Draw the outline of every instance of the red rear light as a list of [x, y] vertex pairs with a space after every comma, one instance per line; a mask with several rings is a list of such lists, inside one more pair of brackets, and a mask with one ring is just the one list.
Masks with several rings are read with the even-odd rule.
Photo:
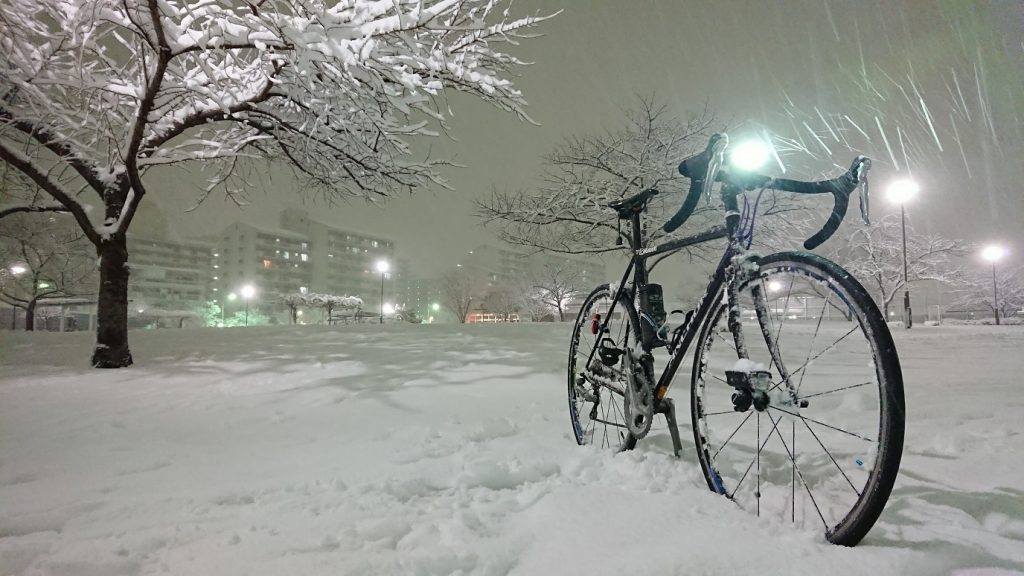
[[591, 322], [591, 331], [593, 335], [599, 334], [601, 318], [601, 314], [593, 314]]

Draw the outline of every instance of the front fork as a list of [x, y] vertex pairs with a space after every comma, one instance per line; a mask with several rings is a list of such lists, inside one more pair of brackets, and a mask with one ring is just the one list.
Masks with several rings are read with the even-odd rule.
[[[738, 358], [749, 359], [749, 355], [744, 338], [738, 293], [740, 285], [752, 278], [760, 276], [759, 263], [756, 257], [741, 257], [734, 260], [733, 264], [728, 267], [726, 273], [726, 288], [728, 312], [728, 327], [733, 336]], [[758, 282], [751, 288], [753, 303], [761, 334], [768, 348], [772, 362], [777, 368], [782, 381], [793, 405], [799, 405], [796, 388], [793, 383], [789, 372], [781, 358], [775, 334], [773, 334], [769, 309], [762, 283]], [[756, 271], [746, 268], [751, 264], [758, 266]]]

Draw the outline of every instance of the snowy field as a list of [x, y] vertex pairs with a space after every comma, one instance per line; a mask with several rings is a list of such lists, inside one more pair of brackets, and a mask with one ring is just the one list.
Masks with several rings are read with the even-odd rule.
[[688, 381], [676, 381], [686, 451], [681, 459], [670, 457], [667, 431], [660, 427], [632, 453], [614, 455], [577, 447], [571, 439], [563, 373], [569, 325], [312, 327], [132, 332], [137, 368], [100, 372], [85, 367], [92, 336], [85, 334], [3, 334], [0, 343], [0, 574], [107, 576], [146, 574], [216, 575], [415, 574], [808, 574], [942, 574], [999, 576], [1024, 572], [1024, 327], [927, 326], [896, 334], [907, 385], [907, 439], [901, 476], [881, 522], [855, 550], [829, 546], [821, 537], [755, 517], [707, 491], [693, 452], [686, 398]]

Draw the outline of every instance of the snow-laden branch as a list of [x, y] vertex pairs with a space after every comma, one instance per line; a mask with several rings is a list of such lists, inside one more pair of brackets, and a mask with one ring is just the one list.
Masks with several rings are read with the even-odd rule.
[[11, 0], [0, 5], [0, 56], [8, 64], [0, 97], [0, 121], [47, 148], [102, 197], [107, 208], [102, 233], [123, 234], [146, 190], [142, 173], [151, 167], [193, 161], [233, 163], [238, 158], [265, 157], [290, 163], [307, 188], [329, 196], [382, 197], [428, 184], [445, 184], [435, 172], [439, 162], [412, 159], [407, 137], [437, 134], [431, 123], [444, 122], [448, 107], [436, 98], [447, 88], [467, 92], [525, 119], [525, 101], [511, 80], [521, 61], [499, 50], [503, 44], [512, 45], [546, 17], [511, 18], [504, 3], [493, 0], [364, 0], [333, 4], [301, 3], [273, 0], [257, 4], [186, 0]]

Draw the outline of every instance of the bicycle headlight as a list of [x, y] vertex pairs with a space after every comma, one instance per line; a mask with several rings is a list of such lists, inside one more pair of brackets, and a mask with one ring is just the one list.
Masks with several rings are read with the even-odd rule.
[[731, 148], [729, 156], [729, 164], [736, 169], [744, 171], [754, 171], [759, 169], [771, 158], [772, 152], [768, 144], [762, 140], [758, 139], [753, 139], [744, 141]]

